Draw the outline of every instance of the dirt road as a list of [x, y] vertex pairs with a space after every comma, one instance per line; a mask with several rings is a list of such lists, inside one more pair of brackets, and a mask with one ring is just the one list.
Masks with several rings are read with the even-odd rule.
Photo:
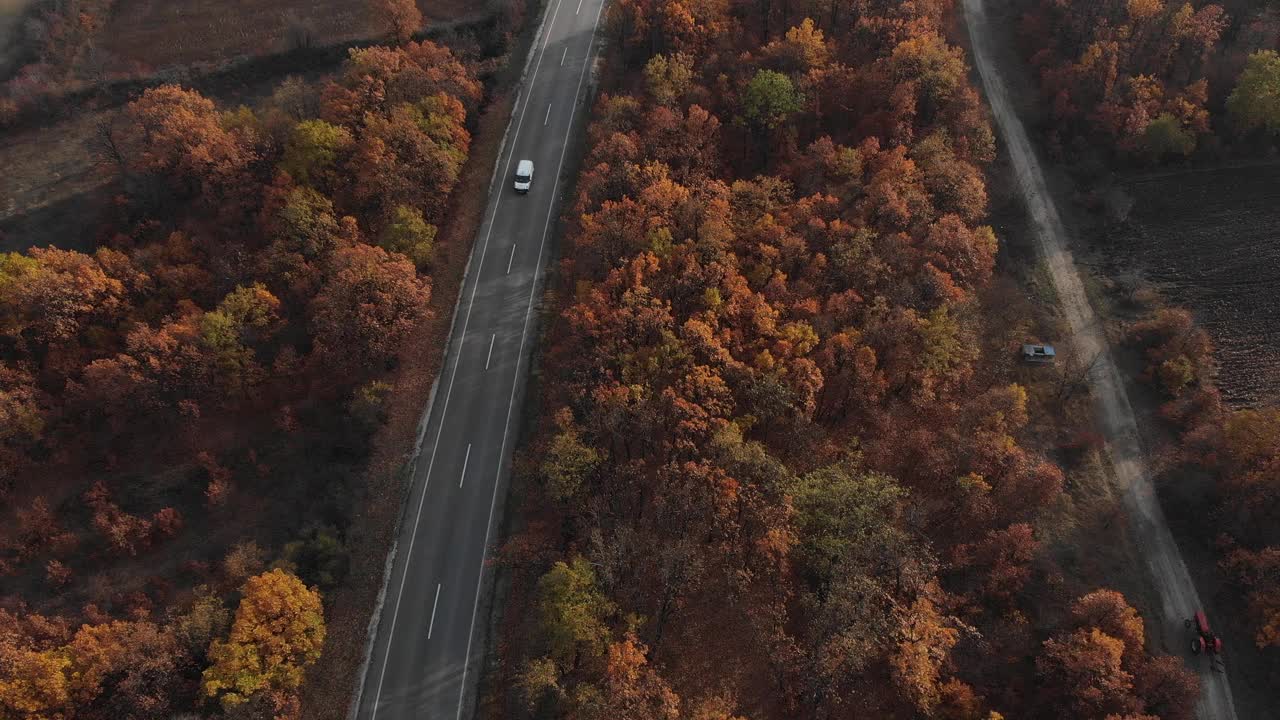
[[[1123, 495], [1132, 535], [1161, 600], [1160, 617], [1150, 617], [1155, 608], [1148, 608], [1148, 620], [1157, 624], [1160, 632], [1152, 637], [1168, 651], [1185, 655], [1189, 640], [1182, 622], [1201, 606], [1199, 596], [1167, 525], [1150, 480], [1150, 471], [1124, 384], [1111, 355], [1101, 324], [1094, 312], [1067, 245], [1066, 232], [1033, 147], [992, 58], [991, 31], [982, 0], [962, 0], [975, 63], [1028, 212], [1034, 226], [1038, 247], [1049, 269], [1062, 308], [1073, 336], [1073, 347], [1083, 367], [1092, 364], [1090, 379], [1115, 480]], [[1200, 720], [1236, 720], [1230, 686], [1224, 673], [1214, 672], [1203, 658], [1196, 658], [1203, 691], [1196, 710]]]

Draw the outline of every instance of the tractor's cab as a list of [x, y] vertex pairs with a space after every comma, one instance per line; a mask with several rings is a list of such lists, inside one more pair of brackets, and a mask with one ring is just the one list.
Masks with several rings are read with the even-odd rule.
[[1191, 649], [1193, 653], [1213, 656], [1221, 654], [1223, 647], [1222, 640], [1212, 631], [1204, 611], [1197, 611], [1193, 617], [1185, 621], [1186, 628], [1194, 628], [1196, 634], [1191, 641]]

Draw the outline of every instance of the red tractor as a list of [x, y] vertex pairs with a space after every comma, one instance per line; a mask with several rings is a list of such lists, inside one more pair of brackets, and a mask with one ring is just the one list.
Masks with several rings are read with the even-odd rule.
[[1221, 654], [1223, 647], [1222, 640], [1213, 633], [1203, 611], [1197, 611], [1193, 618], [1184, 620], [1185, 625], [1188, 629], [1195, 628], [1196, 634], [1191, 643], [1191, 649], [1193, 653], [1211, 656], [1217, 656]]

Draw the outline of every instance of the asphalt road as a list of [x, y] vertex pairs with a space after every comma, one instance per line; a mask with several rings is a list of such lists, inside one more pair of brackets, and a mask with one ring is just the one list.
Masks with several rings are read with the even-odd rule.
[[[518, 416], [534, 341], [534, 308], [560, 189], [559, 174], [568, 153], [575, 116], [580, 110], [604, 0], [552, 0], [542, 20], [503, 155], [489, 189], [490, 199], [461, 292], [443, 373], [428, 418], [377, 631], [362, 685], [356, 716], [369, 720], [437, 720], [469, 717], [474, 713], [476, 681], [484, 653], [483, 620], [477, 621], [488, 551], [500, 501], [506, 489]], [[534, 182], [528, 195], [516, 194], [511, 185], [517, 160], [534, 161]]]

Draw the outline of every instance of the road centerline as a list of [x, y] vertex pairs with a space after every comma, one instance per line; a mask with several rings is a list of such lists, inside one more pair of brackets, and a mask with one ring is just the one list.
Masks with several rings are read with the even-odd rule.
[[468, 443], [461, 472], [459, 478], [459, 482], [458, 487], [461, 488], [465, 480], [467, 466], [469, 462], [469, 457], [472, 444]]
[[[457, 352], [440, 416], [440, 425], [432, 449], [410, 536], [401, 578], [392, 612], [377, 688], [375, 692], [370, 720], [376, 720], [391, 649], [394, 644], [395, 632], [398, 615], [422, 512], [436, 455], [461, 357]], [[494, 202], [494, 208], [481, 250], [472, 292], [465, 317], [461, 337], [465, 336], [480, 281], [480, 274], [498, 212], [502, 195], [500, 188]], [[521, 110], [502, 177], [506, 177], [509, 171], [528, 106], [531, 97], [528, 97]], [[531, 96], [547, 45], [545, 39], [527, 86]], [[558, 0], [551, 16], [544, 16], [542, 31], [549, 38], [562, 1]], [[494, 190], [492, 180], [489, 189]]]
[[[589, 62], [584, 62], [572, 103], [558, 167], [541, 239], [525, 313], [520, 345], [516, 356], [517, 360], [504, 428], [503, 438], [498, 456], [499, 460], [493, 486], [491, 501], [481, 553], [473, 603], [473, 610], [469, 627], [467, 646], [463, 660], [463, 668], [456, 719], [461, 720], [466, 694], [466, 680], [469, 670], [475, 623], [477, 615], [489, 540], [500, 482], [506, 445], [508, 441], [516, 391], [519, 386], [520, 368], [540, 273], [547, 234], [555, 205], [555, 201], [569, 136], [571, 132], [582, 85]], [[601, 0], [593, 26], [587, 49], [587, 58], [590, 58], [605, 0]]]
[[432, 636], [441, 588], [442, 584], [438, 582], [433, 603], [429, 626], [428, 630], [427, 639], [430, 640]]

